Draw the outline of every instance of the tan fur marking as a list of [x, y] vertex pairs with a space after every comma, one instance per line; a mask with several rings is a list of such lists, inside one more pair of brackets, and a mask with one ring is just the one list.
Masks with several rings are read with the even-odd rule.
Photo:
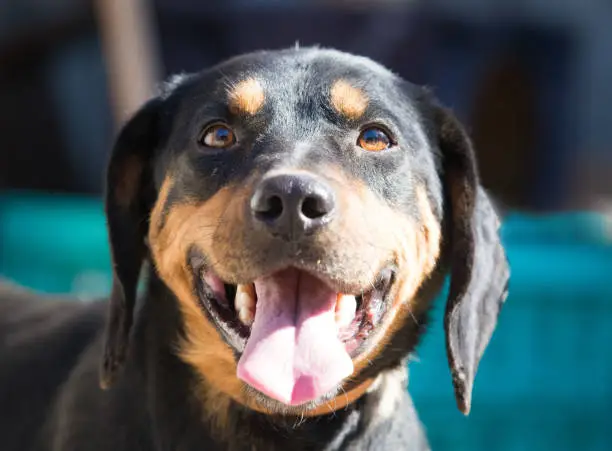
[[387, 262], [380, 259], [391, 253], [400, 271], [397, 275], [397, 282], [393, 294], [394, 302], [380, 330], [380, 335], [371, 349], [354, 360], [356, 374], [363, 370], [373, 358], [381, 352], [398, 329], [415, 314], [413, 310], [419, 307], [413, 303], [417, 291], [434, 270], [440, 252], [441, 238], [440, 226], [433, 213], [425, 189], [419, 186], [416, 191], [416, 199], [420, 216], [418, 224], [381, 202], [367, 187], [352, 181], [345, 180], [341, 192], [345, 195], [338, 200], [347, 204], [342, 210], [345, 214], [339, 220], [338, 228], [342, 233], [342, 247], [353, 246], [361, 251], [360, 257], [370, 262], [372, 272], [371, 281]]
[[192, 274], [186, 266], [186, 256], [190, 245], [197, 244], [205, 248], [210, 245], [214, 228], [222, 210], [226, 205], [231, 192], [227, 189], [221, 191], [206, 203], [200, 205], [189, 203], [173, 206], [167, 215], [162, 229], [158, 231], [166, 198], [172, 182], [169, 177], [164, 183], [157, 202], [152, 212], [149, 239], [154, 262], [159, 275], [177, 296], [185, 327], [185, 339], [176, 344], [177, 353], [183, 360], [191, 365], [204, 383], [195, 388], [203, 403], [203, 412], [206, 418], [216, 429], [217, 433], [223, 435], [227, 428], [229, 399], [219, 391], [240, 393], [242, 389], [240, 382], [234, 377], [236, 369], [232, 352], [222, 340], [216, 329], [204, 316], [198, 305], [199, 300], [194, 296]]
[[249, 78], [232, 87], [228, 94], [229, 108], [232, 114], [243, 114], [254, 115], [263, 107], [265, 100], [265, 92], [259, 81], [253, 78]]
[[403, 227], [404, 233], [397, 244], [396, 251], [397, 264], [400, 271], [397, 275], [397, 282], [395, 291], [391, 295], [394, 300], [391, 310], [387, 315], [386, 321], [380, 337], [371, 352], [363, 355], [355, 362], [356, 371], [360, 371], [377, 355], [385, 348], [395, 333], [401, 328], [405, 321], [414, 321], [415, 311], [419, 308], [418, 301], [415, 297], [419, 289], [426, 279], [432, 274], [439, 256], [441, 243], [441, 228], [434, 215], [424, 188], [418, 187], [416, 193], [420, 217], [420, 224], [415, 224], [396, 214], [396, 218], [389, 217], [388, 220], [394, 230], [388, 230], [383, 232], [397, 235], [399, 233], [398, 226]]
[[[186, 254], [193, 244], [206, 254], [222, 277], [238, 273], [245, 277], [251, 271], [250, 254], [227, 253], [238, 249], [244, 252], [248, 247], [242, 241], [244, 222], [242, 215], [250, 181], [243, 181], [239, 187], [225, 187], [207, 201], [199, 204], [188, 200], [170, 208], [166, 215], [163, 228], [159, 228], [167, 196], [173, 180], [169, 176], [164, 182], [152, 213], [149, 240], [154, 263], [160, 276], [178, 298], [185, 328], [185, 339], [177, 344], [177, 355], [192, 367], [202, 382], [194, 389], [201, 400], [205, 419], [216, 428], [216, 435], [229, 434], [229, 411], [231, 399], [257, 411], [269, 413], [255, 402], [236, 375], [236, 363], [232, 352], [200, 309], [198, 300], [193, 292], [193, 276], [186, 264]], [[323, 269], [334, 270], [347, 280], [367, 286], [390, 259], [394, 260], [400, 270], [395, 290], [392, 295], [395, 300], [372, 348], [354, 361], [355, 371], [350, 379], [357, 381], [358, 375], [385, 347], [393, 335], [418, 307], [415, 296], [421, 285], [433, 273], [440, 251], [441, 231], [424, 188], [417, 188], [416, 199], [420, 215], [417, 222], [384, 203], [364, 185], [344, 178], [338, 170], [325, 175], [338, 192], [339, 215], [333, 225], [312, 244], [318, 248], [338, 250], [330, 255]], [[360, 397], [372, 383], [368, 380], [360, 383], [346, 395], [342, 394], [316, 409], [304, 412], [305, 416], [318, 415], [342, 408]]]
[[343, 79], [338, 79], [332, 86], [330, 94], [331, 94], [331, 104], [336, 111], [350, 119], [359, 119], [364, 113], [367, 107], [369, 100], [365, 93], [360, 89], [353, 86], [347, 81]]
[[[209, 255], [213, 255], [212, 242], [218, 243], [213, 231], [224, 212], [240, 202], [235, 202], [241, 194], [228, 188], [222, 190], [204, 204], [189, 203], [173, 206], [166, 216], [164, 226], [160, 231], [157, 225], [161, 220], [163, 208], [172, 183], [171, 178], [167, 178], [163, 184], [157, 201], [152, 213], [149, 237], [154, 262], [160, 276], [178, 298], [185, 329], [185, 339], [177, 344], [177, 355], [194, 369], [201, 382], [195, 389], [202, 403], [205, 420], [214, 427], [217, 435], [221, 437], [228, 432], [228, 416], [231, 399], [252, 409], [270, 414], [245, 394], [244, 385], [236, 376], [236, 364], [232, 351], [222, 340], [215, 327], [207, 319], [198, 305], [199, 301], [193, 294], [193, 283], [191, 271], [186, 266], [185, 257], [190, 245], [195, 244], [202, 248]], [[353, 389], [336, 397], [318, 408], [303, 412], [303, 416], [314, 416], [328, 413], [344, 407], [362, 396], [372, 381], [367, 380]]]

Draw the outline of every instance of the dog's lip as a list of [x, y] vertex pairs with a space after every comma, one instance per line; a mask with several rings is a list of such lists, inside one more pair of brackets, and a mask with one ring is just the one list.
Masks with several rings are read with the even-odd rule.
[[[263, 289], [264, 297], [255, 300], [252, 327], [246, 325], [240, 319], [235, 308], [236, 300], [226, 294], [227, 288], [239, 288], [234, 285], [226, 284], [208, 268], [201, 267], [196, 278], [201, 309], [215, 327], [222, 338], [234, 352], [238, 368], [243, 365], [242, 373], [237, 369], [237, 377], [247, 381], [247, 386], [254, 390], [255, 396], [262, 396], [274, 405], [285, 406], [301, 400], [287, 402], [284, 389], [288, 382], [286, 372], [276, 375], [266, 370], [273, 365], [284, 365], [285, 357], [282, 352], [271, 351], [260, 355], [280, 356], [277, 362], [262, 365], [260, 360], [254, 360], [253, 349], [259, 349], [258, 344], [262, 333], [261, 320], [273, 324], [275, 317], [270, 315], [270, 302], [277, 302], [268, 297], [270, 287]], [[362, 294], [361, 302], [353, 298], [354, 317], [345, 316], [347, 304], [341, 304], [340, 293], [336, 291], [338, 298], [336, 302], [336, 335], [332, 339], [327, 325], [322, 331], [330, 336], [324, 341], [335, 345], [335, 352], [323, 370], [315, 363], [325, 360], [323, 354], [308, 351], [310, 345], [314, 351], [324, 349], [326, 345], [317, 344], [317, 332], [304, 342], [292, 344], [306, 356], [315, 356], [311, 366], [307, 366], [308, 371], [312, 371], [312, 376], [328, 387], [313, 395], [317, 397], [310, 400], [308, 405], [317, 405], [336, 395], [347, 379], [339, 373], [346, 372], [348, 364], [375, 347], [385, 323], [386, 314], [392, 309], [392, 295], [396, 280], [394, 267], [389, 267], [382, 270], [370, 285], [370, 291]], [[268, 282], [257, 280], [252, 283], [256, 297], [259, 290]], [[289, 272], [295, 274], [296, 268], [290, 267], [279, 272]], [[304, 271], [296, 270], [302, 273], [301, 278], [310, 277], [312, 285], [312, 274], [306, 276]], [[273, 272], [272, 278], [285, 277]], [[257, 301], [264, 303], [258, 312]], [[255, 344], [249, 342], [252, 331]], [[314, 277], [324, 284], [324, 278]], [[328, 285], [327, 293], [334, 290]], [[285, 350], [284, 343], [278, 350]], [[265, 315], [257, 318], [256, 314]], [[248, 343], [252, 348], [249, 352]], [[296, 384], [302, 379], [296, 379]], [[344, 362], [343, 367], [339, 362]]]
[[[354, 359], [363, 351], [363, 346], [375, 330], [380, 326], [385, 315], [389, 308], [390, 301], [389, 296], [394, 285], [396, 271], [393, 265], [386, 266], [381, 270], [373, 281], [368, 284], [368, 288], [364, 290], [361, 285], [348, 283], [323, 273], [309, 269], [303, 269], [298, 265], [291, 265], [283, 269], [288, 269], [292, 268], [307, 272], [314, 276], [340, 294], [352, 294], [357, 298], [359, 304], [355, 313], [355, 322], [350, 325], [354, 333], [344, 331], [344, 341], [348, 351]], [[228, 283], [219, 278], [210, 267], [201, 267], [196, 273], [197, 288], [200, 296], [200, 301], [205, 312], [214, 322], [225, 339], [239, 355], [243, 352], [250, 334], [250, 327], [239, 320], [235, 307], [235, 295], [238, 285], [245, 285], [254, 283], [240, 284]], [[221, 284], [223, 290], [213, 288], [206, 280], [211, 278]], [[367, 311], [364, 307], [364, 299], [372, 308]], [[283, 270], [276, 269], [272, 274]], [[270, 272], [258, 277], [265, 277]]]
[[[262, 278], [292, 268], [309, 274], [315, 277], [332, 289], [339, 293], [358, 295], [368, 292], [378, 287], [394, 281], [397, 270], [395, 265], [391, 263], [384, 265], [370, 280], [355, 282], [348, 280], [341, 274], [333, 274], [319, 269], [322, 263], [313, 264], [298, 262], [291, 262], [293, 263], [280, 266], [276, 266], [264, 272], [258, 273], [247, 280], [242, 279], [238, 279], [230, 281], [221, 279], [224, 284], [233, 286], [253, 284], [256, 279]], [[209, 272], [216, 275], [213, 268], [208, 267], [201, 272]]]
[[302, 265], [298, 264], [293, 266], [297, 269], [308, 273], [320, 280], [334, 290], [339, 293], [349, 294], [357, 296], [371, 291], [375, 289], [387, 289], [389, 284], [394, 280], [395, 274], [395, 266], [389, 265], [380, 270], [373, 279], [364, 284], [359, 282], [352, 282], [348, 281], [341, 276], [334, 276], [327, 273], [314, 269], [308, 265]]

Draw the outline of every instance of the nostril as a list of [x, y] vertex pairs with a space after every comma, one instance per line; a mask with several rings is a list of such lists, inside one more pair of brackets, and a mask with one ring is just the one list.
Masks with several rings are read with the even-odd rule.
[[317, 219], [324, 216], [328, 214], [330, 209], [328, 203], [323, 198], [316, 196], [310, 196], [305, 198], [303, 202], [301, 207], [301, 211], [304, 216], [309, 219]]
[[265, 220], [274, 220], [278, 218], [282, 215], [283, 209], [283, 202], [280, 196], [276, 195], [273, 195], [266, 198], [262, 205], [259, 205], [256, 210], [256, 214], [260, 219]]
[[254, 220], [258, 227], [277, 237], [289, 240], [295, 239], [305, 234], [313, 233], [328, 222], [332, 217], [335, 207], [335, 196], [333, 191], [323, 182], [314, 177], [300, 174], [284, 174], [266, 178], [258, 186], [250, 200], [249, 207], [249, 214]]

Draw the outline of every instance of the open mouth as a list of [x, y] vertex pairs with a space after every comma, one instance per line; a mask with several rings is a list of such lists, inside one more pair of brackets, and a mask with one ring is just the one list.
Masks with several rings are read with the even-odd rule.
[[353, 373], [352, 359], [366, 348], [370, 338], [381, 323], [390, 306], [388, 296], [395, 275], [391, 269], [383, 270], [367, 292], [349, 293], [339, 292], [315, 275], [295, 268], [288, 268], [257, 279], [248, 284], [234, 285], [226, 284], [209, 270], [198, 275], [200, 299], [226, 339], [241, 355], [238, 365], [238, 377], [267, 396], [289, 405], [299, 405], [323, 397], [331, 390], [337, 389], [341, 381]]

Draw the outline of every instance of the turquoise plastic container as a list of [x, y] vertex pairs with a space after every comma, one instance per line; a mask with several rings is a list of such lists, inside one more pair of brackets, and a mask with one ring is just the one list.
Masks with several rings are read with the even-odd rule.
[[[590, 213], [566, 213], [542, 216], [511, 214], [505, 219], [502, 234], [512, 268], [509, 297], [500, 317], [499, 325], [481, 363], [474, 390], [472, 412], [467, 419], [456, 409], [445, 353], [442, 316], [445, 298], [440, 295], [429, 331], [418, 351], [418, 360], [411, 363], [410, 389], [434, 450], [473, 451], [612, 450], [612, 325], [612, 266], [611, 227], [603, 217]], [[110, 262], [102, 205], [97, 198], [20, 194], [0, 197], [0, 275], [44, 292], [76, 294], [81, 300], [107, 294], [110, 287]]]
[[108, 293], [110, 285], [110, 259], [103, 208], [100, 199], [74, 196], [58, 195], [44, 196], [26, 193], [0, 196], [0, 275], [40, 291], [52, 293], [73, 293], [81, 299], [87, 299]]
[[509, 294], [496, 331], [483, 358], [476, 378], [471, 415], [466, 419], [456, 409], [446, 357], [442, 324], [444, 297], [438, 300], [433, 323], [418, 352], [418, 360], [410, 364], [411, 375], [410, 390], [423, 421], [427, 427], [434, 450], [612, 450], [612, 354], [609, 350], [612, 334], [612, 249], [590, 245], [554, 245], [507, 243], [507, 252], [513, 268]]

